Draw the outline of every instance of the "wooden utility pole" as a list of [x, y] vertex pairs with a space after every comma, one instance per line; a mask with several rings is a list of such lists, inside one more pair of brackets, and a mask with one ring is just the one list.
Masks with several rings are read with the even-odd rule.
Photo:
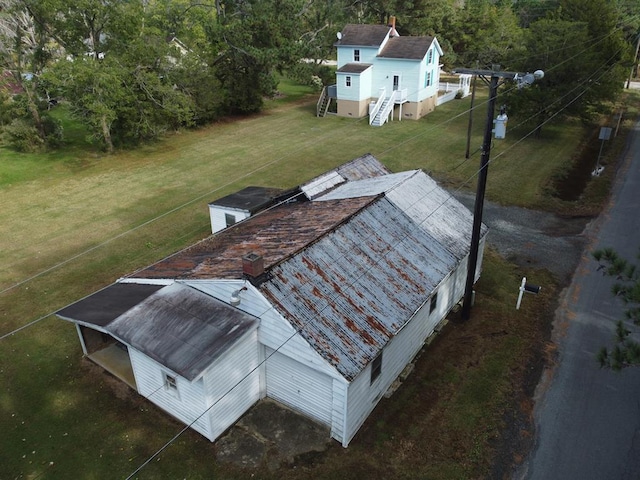
[[498, 87], [507, 80], [516, 80], [519, 87], [532, 84], [538, 78], [542, 78], [545, 74], [539, 70], [534, 74], [491, 70], [467, 69], [455, 69], [453, 73], [459, 73], [476, 75], [489, 84], [489, 98], [485, 128], [474, 208], [474, 212], [471, 243], [468, 264], [464, 298], [461, 315], [463, 320], [469, 320], [473, 298], [473, 287], [477, 265], [484, 201], [490, 156], [496, 97]]

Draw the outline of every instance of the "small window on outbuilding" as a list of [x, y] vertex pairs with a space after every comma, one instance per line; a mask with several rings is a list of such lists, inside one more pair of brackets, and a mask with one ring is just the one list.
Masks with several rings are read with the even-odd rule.
[[438, 294], [436, 291], [431, 298], [430, 303], [429, 312], [430, 314], [434, 312], [434, 311], [437, 307]]
[[236, 222], [236, 218], [233, 214], [225, 213], [225, 219], [226, 227], [229, 227], [235, 224]]
[[371, 376], [370, 383], [373, 384], [375, 380], [379, 377], [381, 373], [382, 361], [383, 356], [381, 351], [376, 358], [372, 361], [371, 368]]
[[164, 373], [164, 386], [165, 390], [175, 396], [178, 396], [178, 391], [177, 378], [174, 376], [168, 373]]
[[351, 76], [346, 76], [345, 79], [345, 83], [346, 87], [350, 87], [351, 85]]
[[354, 49], [354, 62], [360, 62], [360, 50], [358, 49]]

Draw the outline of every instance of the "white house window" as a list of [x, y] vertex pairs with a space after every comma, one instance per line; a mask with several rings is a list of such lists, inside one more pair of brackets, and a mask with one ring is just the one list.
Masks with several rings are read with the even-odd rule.
[[345, 79], [345, 83], [346, 87], [350, 87], [351, 85], [351, 76], [346, 76]]
[[360, 60], [360, 50], [358, 49], [354, 49], [354, 62], [359, 62]]
[[374, 359], [371, 365], [371, 375], [370, 384], [373, 384], [376, 379], [380, 376], [381, 372], [382, 362], [382, 356], [383, 358], [382, 351], [381, 351], [378, 356]]
[[431, 86], [431, 71], [427, 71], [425, 75], [425, 87], [427, 87]]
[[236, 219], [234, 215], [233, 214], [225, 213], [225, 217], [226, 227], [228, 227], [233, 225], [236, 223]]
[[431, 298], [430, 302], [429, 313], [431, 314], [437, 307], [438, 294], [436, 291]]
[[166, 391], [177, 397], [178, 395], [178, 391], [177, 378], [174, 376], [170, 374], [166, 373], [164, 373], [164, 387]]
[[433, 61], [433, 50], [430, 49], [428, 52], [427, 57], [427, 64], [431, 64]]

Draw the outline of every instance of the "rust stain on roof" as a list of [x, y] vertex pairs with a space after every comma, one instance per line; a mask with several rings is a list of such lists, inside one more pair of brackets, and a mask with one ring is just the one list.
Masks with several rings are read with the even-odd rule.
[[190, 279], [226, 278], [234, 279], [242, 278], [242, 257], [252, 251], [264, 257], [265, 271], [318, 239], [373, 201], [375, 197], [370, 196], [329, 202], [297, 202], [281, 205], [207, 238], [188, 248], [131, 275], [131, 277], [156, 279], [161, 278]]

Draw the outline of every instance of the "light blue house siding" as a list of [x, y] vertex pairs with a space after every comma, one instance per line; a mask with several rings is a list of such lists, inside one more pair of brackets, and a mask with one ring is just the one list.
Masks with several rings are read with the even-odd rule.
[[360, 118], [367, 115], [369, 102], [373, 95], [372, 90], [373, 80], [373, 69], [365, 64], [356, 64], [350, 63], [338, 70], [336, 74], [336, 83], [337, 97], [342, 100], [338, 104], [338, 115], [356, 118]]
[[[439, 77], [439, 61], [442, 51], [435, 37], [400, 37], [393, 24], [388, 26], [376, 25], [346, 25], [337, 42], [337, 93], [338, 115], [345, 116], [366, 116], [368, 112], [368, 103], [377, 101], [381, 96], [388, 98], [395, 89], [403, 92], [402, 98], [396, 98], [395, 103], [402, 103], [402, 109], [396, 108], [396, 117], [419, 119], [435, 108], [438, 93]], [[351, 88], [346, 87], [346, 77], [349, 71], [356, 72], [358, 64], [369, 64], [371, 69], [361, 73], [358, 79], [351, 75]], [[351, 105], [350, 102], [359, 102], [357, 106]], [[354, 90], [354, 82], [357, 82], [358, 88]]]
[[[337, 55], [337, 65], [338, 69], [349, 63], [373, 63], [376, 61], [376, 57], [379, 52], [379, 47], [366, 47], [352, 46], [350, 47], [344, 47], [338, 48]], [[356, 55], [356, 51], [359, 51], [359, 55]], [[355, 59], [359, 57], [359, 61]]]

